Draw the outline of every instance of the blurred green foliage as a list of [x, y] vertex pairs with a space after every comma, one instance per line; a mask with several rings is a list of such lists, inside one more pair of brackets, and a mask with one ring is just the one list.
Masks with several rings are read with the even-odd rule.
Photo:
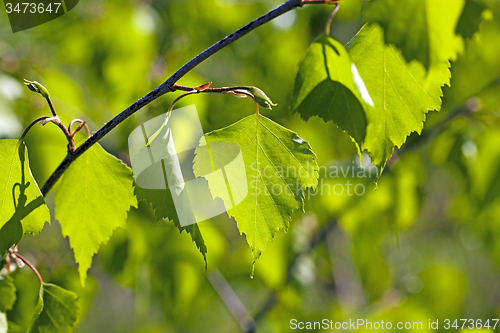
[[[126, 229], [118, 229], [95, 259], [84, 289], [80, 284], [72, 253], [55, 220], [35, 238], [28, 236], [19, 245], [20, 250], [39, 270], [45, 280], [79, 294], [82, 317], [76, 332], [236, 332], [241, 329], [206, 276], [218, 269], [256, 322], [258, 332], [286, 332], [293, 317], [300, 321], [364, 319], [391, 321], [423, 321], [426, 333], [428, 320], [465, 318], [484, 319], [500, 317], [500, 196], [500, 121], [499, 74], [500, 23], [496, 19], [500, 6], [497, 1], [488, 0], [489, 9], [477, 33], [466, 42], [466, 53], [453, 62], [451, 87], [444, 90], [443, 111], [429, 114], [422, 136], [412, 135], [405, 146], [390, 161], [376, 186], [373, 177], [330, 177], [320, 171], [320, 184], [326, 191], [349, 181], [366, 186], [362, 196], [321, 192], [306, 194], [306, 214], [296, 213], [287, 236], [276, 238], [256, 265], [255, 279], [250, 279], [253, 256], [232, 220], [223, 215], [199, 224], [207, 245], [208, 273], [202, 257], [186, 233], [180, 234], [171, 222], [156, 221], [150, 207], [143, 203], [129, 213]], [[75, 118], [86, 119], [93, 131], [162, 82], [187, 61], [213, 43], [280, 3], [276, 0], [179, 0], [163, 1], [87, 0], [59, 19], [26, 31], [12, 34], [5, 12], [0, 13], [0, 138], [17, 138], [33, 119], [49, 114], [43, 99], [23, 88], [22, 78], [34, 79], [47, 87], [64, 124]], [[294, 76], [309, 44], [323, 31], [331, 6], [304, 6], [256, 30], [207, 60], [178, 83], [196, 86], [212, 80], [214, 86], [253, 85], [263, 89], [278, 106], [262, 114], [291, 129], [312, 145], [320, 166], [357, 168], [356, 147], [349, 137], [332, 124], [313, 117], [306, 122], [289, 112]], [[202, 94], [183, 99], [178, 106], [195, 103], [205, 132], [224, 127], [254, 112], [252, 102], [223, 95]], [[34, 127], [26, 138], [33, 175], [41, 185], [65, 156], [66, 140], [55, 126]], [[23, 267], [12, 274], [17, 291], [17, 301], [7, 315], [12, 332], [26, 332], [38, 298], [39, 283], [33, 273]], [[168, 94], [134, 115], [103, 139], [102, 146], [127, 163], [127, 135], [143, 122], [166, 111], [175, 94]], [[362, 25], [363, 0], [345, 0], [333, 22], [331, 35], [342, 43], [349, 41]], [[324, 227], [329, 225], [328, 234], [310, 249], [310, 244]], [[53, 194], [48, 194], [48, 206], [53, 207]], [[465, 107], [476, 112], [456, 112]]]

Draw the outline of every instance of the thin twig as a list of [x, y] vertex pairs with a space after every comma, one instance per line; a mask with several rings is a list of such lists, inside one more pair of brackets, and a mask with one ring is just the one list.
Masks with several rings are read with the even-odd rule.
[[196, 87], [192, 87], [175, 84], [174, 83], [173, 88], [174, 90], [187, 91], [191, 91], [196, 90], [201, 93], [222, 93], [237, 90], [247, 90], [253, 88], [249, 86], [235, 86], [229, 87], [211, 88], [207, 88], [203, 90], [197, 90]]
[[238, 323], [243, 331], [246, 333], [250, 333], [255, 332], [255, 322], [246, 309], [234, 291], [229, 284], [218, 270], [215, 270], [207, 276], [208, 279], [223, 302], [226, 307], [233, 317]]
[[[220, 50], [239, 39], [253, 30], [283, 14], [291, 10], [309, 3], [309, 1], [293, 0], [289, 0], [276, 8], [263, 15], [224, 38], [207, 49], [188, 62], [158, 87], [131, 105], [107, 123], [95, 133], [73, 152], [67, 155], [41, 188], [41, 192], [45, 196], [71, 164], [75, 160], [106, 135], [119, 124], [136, 112], [161, 96], [169, 92], [175, 91], [174, 84], [185, 75], [198, 65]], [[325, 4], [330, 0], [325, 0]]]
[[338, 1], [342, 1], [340, 0], [303, 0], [302, 2], [303, 6], [305, 4], [337, 4]]
[[[249, 97], [255, 100], [254, 95], [244, 90], [238, 90], [241, 89], [245, 89], [250, 87], [239, 86], [233, 87], [213, 88], [207, 92], [207, 89], [202, 90], [198, 90], [194, 88], [182, 86], [182, 88], [187, 90], [187, 92], [177, 97], [171, 104], [167, 111], [167, 114], [171, 114], [170, 113], [177, 102], [183, 98], [190, 95], [204, 93], [217, 93], [228, 94], [232, 93], [237, 96], [240, 95], [244, 95]], [[258, 106], [257, 102], [255, 102], [257, 109], [258, 114]], [[191, 90], [186, 89], [186, 88], [191, 88]], [[174, 87], [178, 87], [176, 84]]]

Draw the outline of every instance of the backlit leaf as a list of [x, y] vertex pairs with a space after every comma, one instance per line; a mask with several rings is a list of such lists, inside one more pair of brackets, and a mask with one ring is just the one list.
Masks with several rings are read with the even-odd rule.
[[[222, 169], [226, 182], [206, 176], [213, 196], [222, 198], [228, 210], [228, 214], [236, 220], [240, 233], [245, 233], [247, 241], [253, 252], [254, 260], [258, 259], [268, 244], [279, 230], [287, 231], [293, 212], [304, 207], [304, 193], [307, 188], [313, 188], [317, 185], [318, 171], [316, 157], [308, 143], [291, 131], [260, 115], [251, 115], [225, 128], [211, 132], [205, 135], [206, 144], [197, 148], [194, 168], [195, 176], [204, 176]], [[231, 144], [238, 147], [243, 159], [246, 177], [241, 178], [238, 173], [242, 171], [236, 159], [228, 163], [219, 163], [218, 159], [226, 160], [229, 156], [220, 156], [229, 152], [223, 148]]]
[[[292, 105], [292, 111], [297, 112], [306, 120], [313, 116], [319, 116], [326, 121], [331, 120], [347, 133], [361, 146], [366, 134], [366, 125], [365, 104], [359, 91], [364, 91], [364, 84], [352, 64], [349, 55], [343, 45], [324, 33], [312, 43], [306, 55], [299, 65], [299, 69], [296, 77]], [[367, 104], [373, 103], [367, 92], [364, 96]], [[360, 90], [356, 85], [355, 79], [359, 82]]]
[[23, 236], [29, 233], [36, 235], [42, 230], [44, 223], [50, 221], [50, 214], [43, 197], [36, 182], [33, 177], [30, 170], [27, 149], [24, 142], [16, 140], [0, 140], [0, 256], [4, 254], [11, 246], [19, 242]]
[[427, 71], [419, 62], [414, 61], [407, 63], [399, 51], [394, 46], [384, 45], [382, 29], [375, 25], [365, 25], [349, 43], [347, 47], [354, 63], [355, 63], [373, 101], [375, 107], [366, 109], [368, 123], [365, 140], [362, 149], [368, 151], [374, 163], [382, 168], [391, 156], [395, 146], [401, 146], [411, 132], [421, 132], [428, 111], [439, 110], [441, 106], [442, 86], [449, 83], [450, 78], [449, 63], [444, 63]]
[[70, 166], [63, 176], [60, 187], [55, 196], [56, 212], [56, 217], [60, 222], [63, 235], [69, 237], [70, 245], [74, 252], [76, 261], [79, 265], [79, 271], [82, 284], [85, 280], [87, 272], [91, 265], [93, 255], [97, 253], [100, 245], [107, 242], [115, 229], [119, 227], [124, 227], [128, 211], [131, 206], [136, 207], [137, 201], [133, 191], [133, 182], [132, 171], [119, 160], [105, 151], [100, 145], [96, 144]]

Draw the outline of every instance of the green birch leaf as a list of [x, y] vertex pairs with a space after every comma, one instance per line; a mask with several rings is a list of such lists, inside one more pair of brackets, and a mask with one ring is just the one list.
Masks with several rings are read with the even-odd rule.
[[[305, 121], [314, 116], [319, 116], [326, 121], [332, 120], [340, 128], [345, 131], [361, 146], [366, 134], [366, 128], [367, 124], [365, 112], [365, 104], [359, 91], [365, 92], [364, 85], [352, 63], [349, 55], [342, 44], [325, 34], [323, 34], [312, 43], [303, 59], [300, 63], [295, 82], [292, 104], [292, 112], [298, 112]], [[372, 104], [370, 97], [366, 92], [364, 96], [368, 104]]]
[[116, 228], [125, 226], [128, 211], [131, 207], [137, 207], [137, 201], [134, 195], [132, 171], [126, 165], [103, 149], [100, 145], [96, 144], [92, 147], [82, 156], [73, 163], [63, 175], [60, 186], [55, 196], [56, 216], [60, 223], [63, 235], [69, 237], [70, 246], [74, 251], [75, 259], [79, 266], [80, 279], [83, 285], [86, 278], [87, 272], [91, 265], [93, 255], [98, 252], [100, 245], [106, 243]]
[[410, 133], [414, 131], [420, 133], [428, 111], [439, 110], [441, 106], [442, 86], [450, 82], [449, 63], [445, 63], [426, 71], [422, 64], [416, 61], [406, 63], [400, 51], [393, 46], [384, 44], [382, 29], [376, 25], [365, 25], [352, 40], [348, 43], [347, 48], [363, 80], [374, 103], [374, 108], [366, 108], [368, 124], [365, 141], [362, 148], [367, 151], [375, 164], [381, 167], [381, 171], [392, 154], [395, 146], [401, 147]]
[[56, 285], [45, 283], [41, 285], [38, 301], [32, 323], [30, 333], [69, 333], [74, 331], [79, 318], [80, 308], [79, 309], [78, 297], [75, 293], [68, 291]]
[[135, 193], [139, 201], [143, 200], [150, 204], [154, 211], [155, 216], [157, 220], [166, 219], [171, 220], [181, 233], [185, 231], [191, 236], [192, 240], [200, 251], [203, 256], [205, 261], [205, 265], [207, 265], [207, 261], [206, 257], [207, 249], [202, 235], [198, 225], [197, 224], [193, 224], [182, 227], [178, 218], [172, 196], [169, 188], [163, 189], [147, 189], [136, 186], [135, 189]]
[[406, 61], [417, 60], [424, 64], [425, 69], [441, 65], [441, 63], [456, 59], [458, 54], [463, 50], [463, 42], [460, 36], [456, 35], [456, 28], [466, 0], [374, 0], [366, 2], [364, 13], [365, 22], [378, 24], [382, 27], [386, 44], [394, 45], [401, 50]]
[[44, 223], [50, 221], [50, 214], [43, 197], [33, 176], [29, 167], [29, 163], [27, 149], [24, 142], [16, 140], [0, 140], [0, 257], [13, 245], [18, 243], [24, 235], [29, 233], [36, 235], [42, 230]]
[[[207, 178], [212, 195], [223, 199], [226, 206], [233, 207], [227, 210], [229, 216], [234, 218], [241, 233], [245, 234], [255, 260], [259, 258], [266, 246], [280, 229], [287, 232], [293, 211], [303, 210], [305, 189], [317, 186], [318, 168], [316, 157], [308, 143], [289, 130], [260, 115], [251, 115], [225, 128], [205, 134], [206, 145], [200, 145], [196, 150], [194, 169], [195, 176]], [[238, 157], [233, 159], [232, 153], [237, 154], [241, 152], [246, 176], [238, 177], [242, 170], [238, 161]], [[209, 177], [220, 169], [224, 175], [224, 180]], [[239, 148], [234, 152], [228, 151], [225, 147], [232, 145]]]
[[[190, 133], [199, 131], [198, 136], [204, 135], [200, 126], [197, 130], [189, 127], [184, 127], [186, 123], [178, 120], [178, 112], [182, 112], [183, 115], [192, 112], [196, 113], [196, 110], [187, 108], [183, 111], [175, 110], [173, 118], [169, 116], [167, 124], [162, 116], [155, 119], [155, 125], [149, 124], [151, 131], [148, 137], [147, 130], [143, 127], [141, 137], [140, 149], [134, 153], [131, 152], [131, 159], [134, 170], [140, 169], [143, 170], [136, 179], [135, 193], [139, 201], [143, 200], [150, 204], [154, 211], [156, 220], [171, 220], [181, 233], [184, 231], [189, 234], [204, 258], [206, 268], [207, 264], [206, 254], [207, 249], [199, 227], [196, 223], [184, 225], [181, 225], [167, 177], [168, 171], [165, 165], [174, 162], [169, 159], [174, 157], [179, 158], [177, 152], [173, 155], [172, 148], [175, 152], [175, 145], [170, 130], [172, 125], [181, 133], [185, 131]], [[183, 154], [179, 162], [183, 164], [187, 162], [192, 162], [192, 158], [184, 160], [187, 156]], [[198, 142], [198, 138], [192, 140], [195, 146]], [[130, 142], [128, 143], [132, 146], [135, 144]], [[156, 121], [161, 118], [161, 122]], [[183, 179], [183, 183], [188, 179]], [[179, 177], [183, 178], [182, 173]]]
[[0, 275], [0, 312], [5, 312], [11, 310], [16, 300], [16, 288], [13, 280], [10, 276]]

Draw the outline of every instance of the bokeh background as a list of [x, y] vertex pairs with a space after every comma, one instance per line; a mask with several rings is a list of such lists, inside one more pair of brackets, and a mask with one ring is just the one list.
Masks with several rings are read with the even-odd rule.
[[[72, 252], [55, 219], [35, 238], [28, 236], [19, 245], [20, 251], [37, 266], [45, 280], [79, 293], [83, 312], [77, 332], [238, 332], [254, 320], [257, 332], [289, 332], [290, 320], [317, 321], [327, 318], [336, 321], [362, 318], [374, 321], [422, 321], [426, 332], [428, 320], [467, 318], [487, 320], [500, 317], [500, 58], [500, 22], [495, 19], [500, 6], [496, 1], [488, 0], [489, 8], [478, 31], [466, 44], [467, 51], [452, 67], [452, 86], [444, 89], [443, 111], [429, 114], [423, 135], [411, 135], [406, 146], [394, 154], [377, 185], [374, 178], [336, 178], [320, 175], [325, 187], [348, 182], [364, 185], [367, 191], [361, 196], [312, 193], [306, 203], [306, 213], [296, 213], [288, 233], [279, 233], [257, 262], [252, 280], [252, 253], [233, 221], [223, 215], [200, 224], [208, 249], [208, 270], [187, 233], [181, 233], [168, 221], [155, 222], [150, 208], [144, 203], [130, 212], [126, 229], [119, 229], [95, 258], [84, 288], [80, 284]], [[0, 138], [17, 138], [33, 119], [50, 113], [43, 99], [22, 86], [22, 78], [37, 80], [48, 88], [60, 117], [65, 124], [75, 117], [85, 119], [93, 131], [158, 85], [199, 52], [281, 2], [277, 0], [82, 0], [72, 11], [58, 19], [29, 30], [12, 34], [5, 11], [0, 12]], [[262, 114], [295, 131], [312, 145], [320, 166], [357, 166], [356, 148], [347, 135], [333, 125], [314, 117], [307, 122], [290, 113], [289, 106], [297, 65], [312, 40], [322, 32], [332, 6], [312, 5], [295, 10], [254, 31], [201, 64], [178, 83], [196, 86], [212, 80], [213, 86], [254, 85], [264, 90], [279, 106]], [[55, 126], [35, 126], [26, 138], [32, 172], [41, 185], [65, 156], [66, 140]], [[253, 112], [253, 103], [229, 96], [205, 94], [183, 99], [178, 106], [196, 104], [205, 132], [227, 126]], [[127, 135], [143, 122], [165, 112], [177, 93], [163, 96], [124, 122], [100, 142], [106, 149], [128, 163]], [[19, 296], [15, 308], [8, 313], [13, 332], [26, 330], [36, 302], [39, 282], [29, 269], [19, 269], [14, 274]], [[362, 25], [363, 0], [344, 0], [330, 30], [333, 37], [346, 44]], [[53, 191], [46, 200], [53, 209]], [[237, 311], [240, 323], [229, 310]]]

